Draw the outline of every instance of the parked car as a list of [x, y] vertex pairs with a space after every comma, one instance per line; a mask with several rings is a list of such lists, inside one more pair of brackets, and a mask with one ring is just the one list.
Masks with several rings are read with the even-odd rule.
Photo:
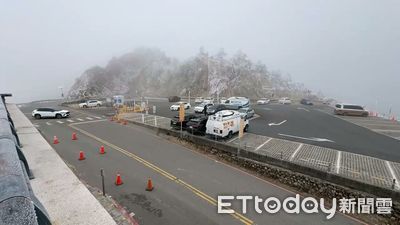
[[[208, 120], [206, 124], [206, 134], [219, 137], [226, 138], [224, 137], [231, 138], [233, 134], [239, 132], [240, 126], [240, 122], [242, 119], [240, 113], [236, 111], [230, 110], [222, 110], [213, 115], [209, 116]], [[249, 121], [245, 119], [244, 122], [244, 127], [243, 127], [245, 132], [248, 131], [249, 125]]]
[[204, 102], [200, 104], [195, 107], [194, 108], [194, 112], [197, 113], [204, 113], [205, 108], [207, 108], [215, 104], [211, 103], [208, 103]]
[[178, 102], [170, 106], [170, 110], [173, 111], [179, 111], [180, 105], [183, 104], [184, 108], [185, 109], [189, 109], [191, 107], [190, 103], [184, 102]]
[[289, 98], [285, 97], [278, 100], [280, 101], [277, 101], [281, 104], [291, 104], [291, 100]]
[[337, 104], [335, 105], [334, 114], [338, 115], [349, 116], [362, 116], [367, 117], [369, 114], [369, 112], [359, 105], [349, 104]]
[[87, 101], [79, 104], [80, 109], [81, 108], [96, 107], [98, 107], [102, 106], [103, 103], [101, 101], [97, 100], [89, 100]]
[[206, 115], [211, 115], [216, 113], [222, 110], [223, 110], [227, 109], [226, 105], [222, 104], [215, 104], [215, 105], [208, 107], [206, 113], [208, 114]]
[[[183, 121], [182, 122], [182, 129], [185, 130], [187, 128], [187, 124], [190, 120], [198, 117], [198, 115], [194, 114], [186, 114]], [[181, 122], [179, 120], [179, 116], [174, 116], [174, 118], [172, 118], [170, 124], [172, 128], [176, 129], [180, 129], [181, 127]]]
[[214, 103], [214, 99], [212, 97], [208, 97], [204, 99], [203, 102], [208, 103]]
[[60, 110], [49, 108], [39, 108], [34, 110], [33, 109], [32, 115], [35, 119], [48, 118], [55, 118], [59, 119], [68, 117], [70, 116], [70, 112], [67, 110]]
[[168, 99], [169, 102], [177, 102], [181, 100], [182, 99], [178, 96], [169, 96]]
[[227, 100], [227, 98], [223, 97], [221, 98], [219, 103], [221, 104], [225, 104]]
[[271, 101], [270, 100], [266, 98], [262, 98], [256, 102], [258, 103], [256, 104], [261, 105], [267, 104]]
[[306, 105], [313, 105], [313, 103], [311, 101], [306, 99], [302, 99], [300, 102], [301, 104]]
[[237, 111], [241, 114], [242, 118], [248, 119], [253, 117], [255, 113], [254, 109], [250, 108], [241, 108]]
[[194, 118], [187, 122], [186, 127], [187, 132], [194, 134], [205, 134], [206, 130], [206, 124], [208, 120], [208, 117], [206, 116], [202, 116], [200, 117]]
[[198, 104], [202, 103], [204, 99], [202, 97], [198, 97], [195, 99], [195, 103]]
[[227, 105], [238, 106], [239, 108], [244, 107], [248, 107], [250, 104], [250, 100], [248, 98], [244, 97], [231, 97], [227, 99], [224, 104]]

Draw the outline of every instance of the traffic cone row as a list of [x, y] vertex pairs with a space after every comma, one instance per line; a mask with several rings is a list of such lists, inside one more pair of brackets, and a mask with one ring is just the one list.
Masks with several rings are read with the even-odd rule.
[[[154, 188], [153, 184], [151, 179], [149, 177], [145, 190], [148, 191], [152, 191]], [[116, 176], [115, 185], [117, 185], [118, 186], [123, 184], [122, 177], [121, 179], [121, 174], [118, 172]], [[79, 155], [78, 160], [82, 161], [86, 159], [84, 151], [79, 151]], [[99, 150], [99, 154], [105, 154], [105, 147], [103, 146], [101, 146]], [[53, 140], [53, 144], [58, 144], [59, 142], [57, 136], [54, 136]], [[74, 133], [72, 133], [72, 140], [77, 140], [77, 135], [74, 131]], [[123, 124], [126, 125], [127, 123], [127, 121], [123, 121]]]

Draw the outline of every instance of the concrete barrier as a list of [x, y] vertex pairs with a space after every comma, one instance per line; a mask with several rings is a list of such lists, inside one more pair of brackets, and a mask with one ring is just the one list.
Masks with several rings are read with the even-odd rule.
[[30, 186], [29, 179], [33, 177], [26, 159], [20, 148], [20, 142], [12, 121], [5, 105], [5, 97], [10, 96], [2, 94], [0, 101], [0, 185], [0, 224], [9, 225], [37, 225], [47, 225], [51, 223], [46, 211], [43, 206], [34, 195]]

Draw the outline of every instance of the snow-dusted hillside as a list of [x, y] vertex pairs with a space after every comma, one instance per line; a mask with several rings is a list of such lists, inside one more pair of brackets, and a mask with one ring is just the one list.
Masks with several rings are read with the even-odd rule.
[[104, 68], [96, 66], [85, 71], [75, 82], [69, 92], [69, 97], [78, 98], [91, 96], [102, 97], [108, 97], [117, 94], [121, 94], [133, 96], [156, 96], [163, 97], [171, 95], [186, 95], [190, 89], [192, 96], [214, 96], [218, 94], [222, 96], [245, 96], [253, 98], [276, 96], [302, 96], [309, 92], [301, 85], [292, 83], [290, 79], [285, 79], [278, 73], [271, 73], [264, 64], [251, 62], [244, 53], [240, 52], [229, 58], [222, 50], [215, 55], [209, 55], [202, 48], [197, 55], [182, 62], [167, 56], [158, 49], [141, 48], [117, 58], [113, 58]]

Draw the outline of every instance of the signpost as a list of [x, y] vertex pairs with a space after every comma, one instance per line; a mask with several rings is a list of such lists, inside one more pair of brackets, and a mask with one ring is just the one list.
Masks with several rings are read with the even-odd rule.
[[245, 119], [241, 118], [239, 128], [239, 132], [238, 136], [239, 142], [237, 154], [238, 157], [240, 153], [241, 139], [243, 137], [244, 133], [244, 120]]
[[185, 117], [185, 113], [184, 104], [180, 104], [179, 110], [179, 114], [180, 130], [180, 135], [182, 139], [182, 122], [183, 122]]

